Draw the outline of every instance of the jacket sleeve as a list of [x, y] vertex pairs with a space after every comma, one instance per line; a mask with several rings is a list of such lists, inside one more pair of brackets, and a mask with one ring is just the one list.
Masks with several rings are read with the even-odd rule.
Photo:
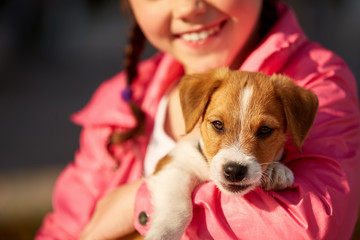
[[[330, 71], [326, 74], [317, 74], [309, 75], [306, 80], [307, 87], [312, 89], [319, 97], [319, 109], [315, 123], [300, 154], [289, 140], [286, 145], [284, 163], [294, 172], [295, 182], [293, 186], [287, 190], [275, 192], [271, 191], [267, 192], [259, 187], [244, 196], [229, 196], [219, 191], [211, 181], [200, 185], [193, 193], [193, 218], [182, 239], [313, 239], [350, 239], [357, 218], [359, 197], [358, 183], [360, 179], [360, 116], [355, 82], [351, 73], [338, 75], [335, 71]], [[139, 190], [135, 210], [136, 217], [142, 212], [147, 212], [151, 220], [151, 204], [146, 199], [150, 199], [150, 193], [144, 184]], [[144, 226], [139, 223], [135, 216], [135, 225], [140, 233], [145, 234], [151, 222]]]
[[68, 165], [59, 176], [55, 185], [53, 196], [53, 212], [48, 214], [45, 218], [41, 227], [36, 235], [36, 239], [77, 239], [80, 233], [89, 219], [93, 211], [96, 202], [102, 195], [113, 176], [113, 170], [114, 162], [106, 149], [106, 143], [111, 130], [103, 127], [101, 128], [85, 127], [82, 131], [80, 138], [80, 149], [75, 156], [75, 161]]

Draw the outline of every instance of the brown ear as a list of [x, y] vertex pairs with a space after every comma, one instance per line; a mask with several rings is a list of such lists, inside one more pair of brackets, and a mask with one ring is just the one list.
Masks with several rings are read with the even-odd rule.
[[186, 133], [191, 132], [203, 114], [209, 101], [211, 96], [214, 92], [221, 84], [224, 78], [228, 73], [228, 68], [221, 68], [219, 69], [213, 70], [206, 73], [198, 74], [186, 75], [181, 79], [179, 88], [180, 94], [180, 100], [186, 128]]
[[287, 125], [287, 127], [294, 144], [298, 150], [300, 150], [306, 138], [315, 119], [316, 114], [318, 106], [318, 100], [316, 95], [311, 91], [303, 88], [296, 85], [293, 80], [287, 77], [279, 75], [273, 75], [271, 78], [275, 87], [275, 90], [280, 98], [283, 104]]

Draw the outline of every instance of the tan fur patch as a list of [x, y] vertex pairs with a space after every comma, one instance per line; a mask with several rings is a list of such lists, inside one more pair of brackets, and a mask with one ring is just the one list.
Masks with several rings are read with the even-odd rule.
[[172, 160], [171, 156], [167, 155], [161, 159], [157, 164], [155, 169], [154, 174], [155, 175], [160, 171], [162, 170], [164, 166], [165, 166]]

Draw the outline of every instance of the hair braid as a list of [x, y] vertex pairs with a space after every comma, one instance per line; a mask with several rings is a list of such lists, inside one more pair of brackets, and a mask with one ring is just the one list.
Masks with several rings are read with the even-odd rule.
[[145, 121], [145, 114], [138, 105], [135, 104], [132, 98], [131, 84], [137, 76], [137, 66], [146, 43], [146, 39], [137, 23], [136, 24], [135, 20], [130, 34], [129, 44], [126, 48], [124, 66], [127, 77], [126, 75], [127, 88], [122, 92], [122, 96], [124, 100], [128, 102], [135, 117], [137, 121], [137, 125], [132, 129], [128, 131], [124, 132], [116, 131], [110, 136], [110, 144], [118, 144], [144, 133]]
[[130, 44], [126, 47], [125, 56], [125, 60], [124, 64], [125, 70], [127, 74], [127, 81], [128, 87], [136, 77], [137, 75], [137, 65], [140, 59], [140, 57], [144, 49], [145, 45], [145, 37], [142, 32], [140, 28], [136, 22], [134, 22], [131, 32], [129, 40]]

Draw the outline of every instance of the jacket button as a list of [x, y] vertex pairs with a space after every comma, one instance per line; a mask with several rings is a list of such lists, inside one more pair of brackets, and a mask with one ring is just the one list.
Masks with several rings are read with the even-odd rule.
[[143, 211], [143, 212], [140, 213], [138, 217], [139, 223], [143, 226], [145, 226], [147, 223], [149, 218], [147, 213]]

